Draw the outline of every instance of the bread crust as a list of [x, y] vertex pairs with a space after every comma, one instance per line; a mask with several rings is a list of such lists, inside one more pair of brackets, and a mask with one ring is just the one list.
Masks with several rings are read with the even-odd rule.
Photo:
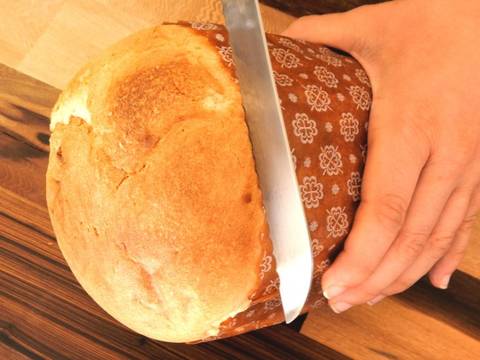
[[222, 65], [215, 48], [207, 39], [182, 26], [167, 25], [139, 32], [115, 45], [81, 70], [63, 92], [53, 110], [50, 160], [47, 176], [47, 199], [53, 225], [61, 250], [77, 279], [93, 299], [112, 316], [136, 331], [152, 338], [173, 342], [187, 342], [217, 335], [221, 322], [250, 306], [250, 297], [258, 285], [261, 256], [270, 247], [260, 193], [238, 87], [230, 72]]

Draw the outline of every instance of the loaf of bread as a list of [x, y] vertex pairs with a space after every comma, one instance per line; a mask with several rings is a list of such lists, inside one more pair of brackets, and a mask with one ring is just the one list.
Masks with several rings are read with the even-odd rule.
[[[60, 96], [51, 116], [51, 148], [47, 178], [47, 200], [52, 223], [62, 252], [76, 278], [92, 298], [113, 317], [130, 328], [151, 338], [172, 342], [198, 342], [235, 335], [283, 321], [275, 264], [237, 79], [227, 33], [222, 26], [213, 24], [181, 23], [164, 25], [136, 33], [113, 46], [79, 72]], [[315, 266], [314, 281], [305, 311], [322, 304], [320, 276], [338, 251], [349, 230], [360, 195], [360, 183], [366, 148], [366, 129], [371, 97], [368, 78], [358, 63], [350, 57], [338, 54], [325, 47], [268, 34], [268, 45], [301, 193], [309, 224]]]

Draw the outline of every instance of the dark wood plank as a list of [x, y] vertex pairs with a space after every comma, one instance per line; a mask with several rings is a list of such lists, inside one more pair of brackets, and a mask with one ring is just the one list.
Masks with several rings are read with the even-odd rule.
[[113, 319], [94, 303], [77, 282], [64, 260], [57, 245], [49, 220], [44, 197], [44, 177], [47, 164], [48, 148], [48, 113], [59, 92], [55, 89], [0, 65], [0, 359], [42, 358], [61, 359], [254, 359], [349, 359], [343, 355], [300, 334], [290, 327], [281, 325], [228, 339], [197, 345], [172, 344], [151, 340], [129, 330]]
[[48, 140], [49, 136], [48, 121], [50, 110], [57, 98], [59, 90], [17, 72], [5, 66], [0, 66], [0, 178], [0, 182], [4, 188], [8, 189], [38, 204], [45, 205], [45, 173], [48, 160]]
[[[284, 358], [311, 358], [340, 359], [344, 357], [284, 326], [280, 326], [233, 338], [206, 344], [192, 345], [169, 344], [151, 340], [134, 333], [120, 325], [94, 303], [78, 284], [65, 263], [56, 244], [47, 231], [43, 231], [40, 226], [27, 226], [21, 221], [7, 215], [8, 211], [0, 207], [0, 259], [1, 329], [3, 346], [13, 346], [15, 351], [27, 352], [52, 358], [148, 358], [154, 355], [166, 358], [254, 358], [258, 355], [265, 359]], [[17, 208], [23, 206], [25, 211], [33, 213], [38, 212], [38, 207], [30, 202], [20, 200], [13, 196], [7, 202]], [[30, 217], [28, 222], [33, 223], [36, 217]], [[39, 213], [40, 221], [45, 216]]]
[[35, 358], [35, 354], [30, 352], [25, 349], [15, 349], [9, 343], [8, 345], [3, 341], [9, 339], [3, 339], [2, 337], [2, 341], [0, 343], [0, 358], [3, 359], [8, 359], [25, 360]]
[[321, 14], [346, 11], [362, 5], [379, 3], [387, 1], [389, 0], [324, 0], [320, 1], [316, 0], [260, 0], [260, 2], [273, 7], [297, 17], [314, 14]]

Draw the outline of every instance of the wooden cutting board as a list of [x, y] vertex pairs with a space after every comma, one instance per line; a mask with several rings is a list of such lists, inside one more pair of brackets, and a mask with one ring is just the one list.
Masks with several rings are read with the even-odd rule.
[[254, 358], [273, 359], [480, 359], [479, 337], [480, 315], [480, 282], [478, 278], [478, 228], [467, 259], [452, 280], [451, 288], [446, 291], [435, 290], [425, 282], [420, 283], [405, 294], [371, 308], [363, 306], [337, 316], [325, 307], [309, 315], [300, 333], [293, 328], [281, 325], [229, 339], [195, 346], [163, 343], [151, 340], [130, 331], [115, 321], [94, 303], [78, 284], [59, 251], [49, 220], [45, 202], [45, 174], [48, 158], [48, 115], [58, 95], [59, 90], [0, 64], [0, 350], [0, 359], [50, 358], [55, 359], [145, 359], [150, 358], [173, 359], [250, 359]]
[[48, 160], [48, 115], [60, 91], [53, 87], [22, 74], [4, 65], [0, 66], [0, 359], [48, 358], [55, 359], [224, 359], [250, 359], [258, 357], [265, 359], [347, 359], [344, 356], [299, 333], [293, 328], [282, 325], [225, 340], [199, 345], [170, 344], [148, 339], [125, 328], [103, 311], [82, 289], [67, 266], [56, 243], [46, 207], [45, 194], [45, 176]]
[[[459, 272], [453, 277], [450, 289], [446, 291], [435, 290], [423, 281], [406, 293], [372, 307], [362, 306], [337, 316], [325, 307], [309, 315], [299, 334], [294, 328], [282, 325], [218, 342], [192, 346], [163, 343], [147, 339], [124, 328], [100, 309], [79, 286], [64, 261], [55, 241], [45, 206], [45, 185], [44, 180], [48, 154], [48, 115], [59, 91], [82, 64], [110, 44], [138, 29], [165, 21], [182, 19], [221, 22], [219, 2], [215, 0], [158, 1], [138, 0], [58, 0], [16, 1], [0, 0], [0, 62], [9, 66], [0, 66], [0, 359], [47, 358], [61, 359], [178, 358], [213, 359], [217, 358], [308, 359], [480, 359], [480, 230], [477, 225], [475, 237]], [[268, 30], [276, 33], [282, 30], [295, 18], [272, 8], [261, 6]], [[268, 1], [281, 4], [289, 2]]]
[[[15, 0], [0, 0], [1, 23], [0, 28], [0, 62], [46, 83], [61, 89], [65, 87], [68, 81], [82, 65], [105, 48], [122, 38], [140, 29], [160, 24], [166, 21], [171, 22], [185, 20], [223, 23], [220, 0], [54, 0]], [[261, 5], [262, 14], [265, 20], [265, 27], [268, 32], [278, 33], [285, 29], [295, 18], [269, 6]]]

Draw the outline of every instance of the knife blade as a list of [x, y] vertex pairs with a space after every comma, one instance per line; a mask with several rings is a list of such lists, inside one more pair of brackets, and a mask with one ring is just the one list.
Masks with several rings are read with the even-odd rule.
[[256, 0], [222, 0], [226, 26], [228, 31], [238, 78], [258, 176], [271, 237], [280, 283], [280, 294], [286, 322], [291, 322], [299, 315], [306, 301], [312, 280], [313, 264], [309, 232], [293, 163], [274, 78], [258, 3]]

